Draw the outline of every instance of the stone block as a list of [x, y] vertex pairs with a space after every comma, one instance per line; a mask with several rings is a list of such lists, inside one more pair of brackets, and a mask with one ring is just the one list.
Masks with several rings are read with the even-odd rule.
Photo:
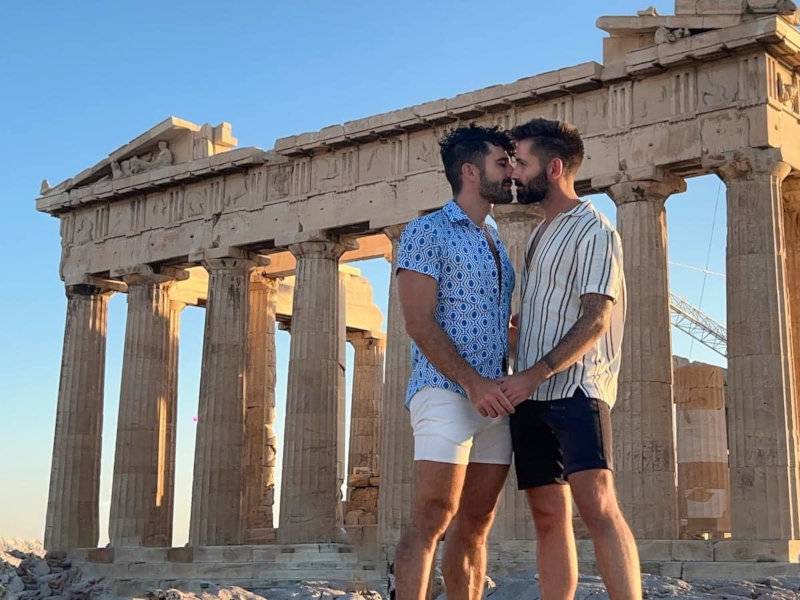
[[161, 547], [157, 548], [147, 547], [114, 547], [114, 562], [134, 562], [161, 563], [166, 561], [168, 548]]
[[642, 573], [679, 578], [682, 576], [682, 567], [683, 563], [678, 561], [655, 561], [651, 562], [641, 561], [641, 567]]
[[637, 545], [641, 562], [668, 561], [672, 560], [672, 540], [638, 540]]
[[182, 547], [175, 547], [167, 549], [166, 560], [169, 562], [193, 562], [193, 557], [194, 551], [193, 547], [187, 546]]
[[282, 548], [276, 545], [274, 546], [267, 546], [254, 548], [253, 553], [253, 560], [256, 562], [262, 562], [275, 561], [278, 555], [282, 554]]
[[352, 488], [364, 488], [369, 487], [370, 483], [370, 473], [353, 473], [348, 479], [348, 486]]
[[198, 563], [249, 562], [253, 560], [253, 546], [199, 546], [194, 548], [194, 562]]
[[88, 550], [87, 555], [87, 562], [102, 563], [114, 563], [114, 548], [107, 547], [105, 548], [96, 548]]
[[671, 552], [673, 559], [679, 561], [710, 561], [714, 560], [714, 542], [702, 540], [673, 540]]
[[344, 518], [344, 522], [345, 526], [357, 526], [361, 517], [366, 514], [363, 510], [358, 509], [348, 511]]
[[375, 487], [379, 487], [380, 485], [380, 476], [372, 476], [369, 481], [370, 485]]
[[714, 561], [726, 561], [782, 562], [795, 563], [800, 562], [800, 540], [725, 540], [714, 543]]

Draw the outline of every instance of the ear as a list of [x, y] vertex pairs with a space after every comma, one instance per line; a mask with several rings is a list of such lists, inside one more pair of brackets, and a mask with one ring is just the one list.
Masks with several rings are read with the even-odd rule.
[[551, 160], [548, 166], [548, 174], [549, 178], [554, 180], [561, 178], [565, 174], [566, 170], [562, 158], [556, 157]]
[[480, 177], [479, 171], [477, 167], [470, 163], [462, 163], [461, 173], [462, 181], [473, 180], [477, 181]]

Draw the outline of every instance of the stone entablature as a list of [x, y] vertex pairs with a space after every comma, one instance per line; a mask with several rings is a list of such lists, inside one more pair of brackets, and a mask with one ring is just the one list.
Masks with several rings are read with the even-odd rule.
[[[539, 115], [574, 122], [586, 139], [587, 157], [578, 179], [581, 192], [601, 191], [626, 176], [632, 179], [658, 179], [654, 167], [688, 175], [708, 172], [707, 158], [744, 147], [774, 146], [800, 132], [797, 79], [792, 70], [800, 53], [800, 33], [782, 17], [770, 16], [627, 52], [624, 63], [588, 63], [469, 93], [278, 140], [272, 153], [247, 147], [184, 162], [176, 151], [175, 164], [119, 179], [91, 180], [110, 168], [108, 159], [38, 198], [37, 208], [62, 218], [62, 277], [68, 282], [80, 282], [85, 274], [100, 274], [133, 264], [152, 262], [178, 263], [204, 248], [236, 246], [267, 253], [282, 249], [299, 234], [319, 230], [373, 232], [386, 225], [403, 222], [440, 205], [449, 195], [439, 160], [437, 139], [446, 129], [463, 122], [494, 123], [507, 127]], [[785, 160], [800, 165], [800, 148], [784, 147]], [[164, 137], [162, 124], [143, 136], [151, 145]], [[185, 137], [191, 133], [189, 124], [178, 130]]]

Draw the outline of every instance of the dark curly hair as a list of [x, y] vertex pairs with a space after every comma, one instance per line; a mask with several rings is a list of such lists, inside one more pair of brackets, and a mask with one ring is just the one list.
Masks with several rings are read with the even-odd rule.
[[575, 174], [581, 165], [584, 157], [584, 146], [581, 136], [575, 127], [569, 123], [541, 118], [536, 118], [526, 123], [512, 128], [509, 133], [516, 143], [530, 138], [533, 148], [541, 153], [543, 162], [547, 163], [554, 158], [561, 158], [567, 172]]
[[513, 154], [513, 145], [508, 135], [497, 127], [486, 127], [478, 126], [473, 123], [467, 127], [459, 127], [443, 136], [439, 143], [446, 177], [451, 186], [454, 195], [458, 194], [462, 188], [461, 177], [461, 171], [463, 164], [468, 163], [476, 165], [482, 170], [485, 156], [490, 152], [490, 144], [499, 147]]

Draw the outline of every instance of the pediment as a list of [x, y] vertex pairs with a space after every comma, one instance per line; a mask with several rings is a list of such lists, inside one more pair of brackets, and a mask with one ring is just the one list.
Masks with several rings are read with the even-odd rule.
[[225, 122], [215, 126], [208, 124], [200, 125], [172, 116], [157, 124], [132, 140], [113, 151], [105, 158], [51, 189], [43, 184], [42, 195], [64, 192], [108, 180], [121, 180], [131, 176], [210, 156], [236, 147], [237, 141], [232, 134], [230, 124]]

